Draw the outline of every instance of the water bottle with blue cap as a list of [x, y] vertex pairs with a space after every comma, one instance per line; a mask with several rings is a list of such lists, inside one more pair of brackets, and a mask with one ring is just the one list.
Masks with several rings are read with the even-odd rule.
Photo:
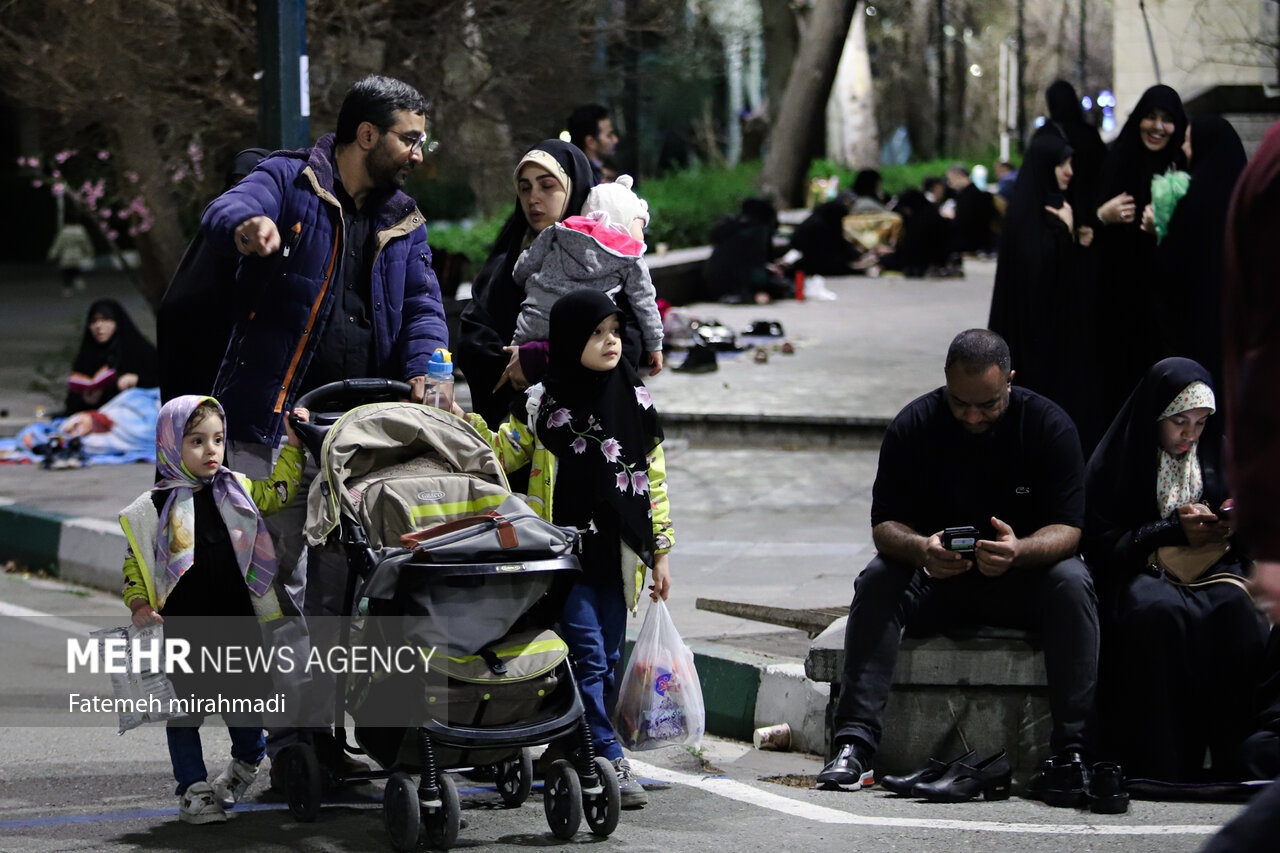
[[453, 367], [450, 350], [438, 347], [429, 360], [426, 377], [424, 403], [448, 411], [452, 409], [454, 398], [454, 386]]

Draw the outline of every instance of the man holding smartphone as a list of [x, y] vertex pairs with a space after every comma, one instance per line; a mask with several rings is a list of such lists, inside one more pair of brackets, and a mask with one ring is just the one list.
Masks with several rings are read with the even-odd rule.
[[1084, 519], [1083, 461], [1076, 428], [1064, 411], [1045, 397], [1013, 386], [1009, 350], [1001, 336], [982, 328], [960, 333], [950, 345], [945, 364], [946, 384], [908, 404], [890, 424], [882, 445], [872, 504], [872, 534], [878, 553], [857, 579], [846, 630], [844, 665], [835, 719], [835, 757], [817, 777], [822, 786], [855, 789], [872, 784], [871, 762], [879, 743], [901, 635], [927, 636], [964, 624], [984, 624], [1042, 631], [1053, 721], [1051, 770], [1042, 781], [1046, 802], [1070, 808], [1084, 803], [1085, 756], [1089, 753], [1099, 643], [1097, 601], [1089, 572], [1076, 553]]

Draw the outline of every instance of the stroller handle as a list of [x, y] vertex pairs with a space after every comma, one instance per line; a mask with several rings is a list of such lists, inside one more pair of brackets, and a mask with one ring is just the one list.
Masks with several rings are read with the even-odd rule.
[[[412, 388], [408, 383], [380, 378], [353, 378], [327, 383], [304, 394], [294, 402], [295, 408], [305, 408], [311, 411], [311, 422], [301, 422], [294, 415], [289, 416], [290, 424], [303, 442], [317, 457], [327, 431], [351, 405], [400, 398], [412, 398]], [[335, 404], [340, 400], [344, 403], [334, 411], [327, 411], [330, 405]]]

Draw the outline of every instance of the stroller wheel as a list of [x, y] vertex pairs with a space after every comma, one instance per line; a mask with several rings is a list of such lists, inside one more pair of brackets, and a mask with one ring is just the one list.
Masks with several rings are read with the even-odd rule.
[[406, 772], [396, 772], [388, 780], [385, 787], [383, 800], [384, 820], [393, 848], [402, 853], [407, 853], [417, 848], [422, 826], [422, 817], [416, 786]]
[[284, 753], [286, 771], [285, 780], [286, 795], [289, 807], [295, 818], [302, 822], [313, 822], [318, 816], [322, 793], [322, 773], [316, 753], [309, 743], [298, 743], [288, 748]]
[[498, 792], [507, 807], [518, 807], [526, 801], [531, 791], [533, 775], [533, 762], [531, 750], [523, 747], [518, 755], [504, 760], [494, 765], [495, 781]]
[[456, 843], [461, 821], [461, 809], [459, 795], [455, 781], [449, 774], [442, 772], [438, 775], [438, 786], [440, 794], [441, 806], [437, 808], [428, 808], [422, 816], [428, 844], [434, 849], [447, 850]]
[[562, 840], [571, 839], [576, 833], [583, 817], [583, 804], [580, 781], [577, 772], [569, 760], [561, 759], [552, 763], [547, 771], [544, 786], [544, 806], [548, 824], [554, 836]]
[[600, 837], [608, 837], [617, 827], [621, 812], [619, 783], [612, 763], [602, 756], [595, 756], [594, 761], [595, 771], [599, 778], [602, 790], [596, 794], [583, 794], [584, 815], [592, 833]]

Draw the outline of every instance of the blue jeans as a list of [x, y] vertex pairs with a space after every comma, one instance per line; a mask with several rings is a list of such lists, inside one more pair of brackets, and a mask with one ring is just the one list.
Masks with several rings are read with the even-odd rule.
[[623, 756], [605, 706], [616, 690], [615, 672], [621, 654], [628, 607], [618, 586], [594, 586], [580, 583], [574, 585], [565, 603], [560, 623], [562, 634], [569, 648], [571, 661], [589, 725], [596, 754], [612, 761]]
[[[169, 721], [166, 730], [169, 750], [177, 787], [176, 794], [180, 796], [194, 783], [208, 781], [208, 773], [204, 761], [198, 724], [200, 720], [187, 717]], [[231, 754], [234, 758], [255, 765], [265, 756], [265, 733], [261, 727], [227, 725], [232, 742]]]

